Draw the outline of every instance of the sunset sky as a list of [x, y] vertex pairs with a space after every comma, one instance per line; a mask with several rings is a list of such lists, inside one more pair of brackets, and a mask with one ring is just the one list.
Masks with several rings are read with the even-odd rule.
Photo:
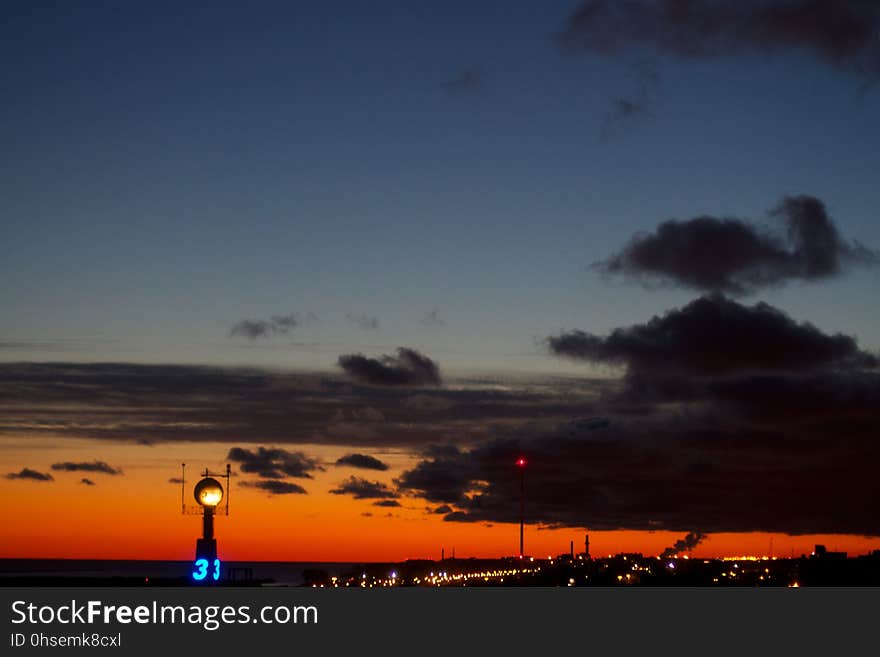
[[706, 534], [695, 556], [753, 553], [808, 554], [815, 543], [857, 554], [880, 548], [875, 482], [880, 454], [880, 314], [877, 307], [880, 187], [880, 5], [856, 0], [562, 2], [184, 3], [38, 2], [5, 2], [0, 10], [0, 145], [0, 310], [0, 493], [9, 516], [0, 530], [0, 557], [191, 558], [200, 521], [180, 514], [180, 470], [233, 468], [231, 515], [216, 521], [220, 554], [227, 560], [349, 561], [458, 556], [506, 556], [518, 551], [519, 455], [527, 458], [527, 553], [544, 556], [581, 548], [587, 531], [595, 554], [661, 551], [692, 530]]

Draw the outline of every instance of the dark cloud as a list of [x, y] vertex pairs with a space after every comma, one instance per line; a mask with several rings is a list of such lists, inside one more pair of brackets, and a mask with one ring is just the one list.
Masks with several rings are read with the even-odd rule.
[[80, 480], [80, 484], [88, 486], [94, 486], [95, 482], [87, 478], [83, 478]]
[[123, 474], [122, 470], [111, 466], [103, 461], [96, 460], [92, 462], [65, 462], [55, 463], [51, 465], [52, 470], [72, 472], [85, 472], [100, 473], [112, 475], [119, 475]]
[[244, 473], [256, 474], [261, 477], [271, 479], [282, 479], [286, 477], [311, 478], [310, 472], [323, 469], [317, 460], [307, 456], [302, 452], [292, 452], [279, 448], [268, 448], [260, 446], [254, 451], [239, 447], [230, 448], [226, 459], [240, 464], [239, 469]]
[[246, 319], [235, 324], [230, 331], [230, 337], [243, 337], [252, 340], [271, 337], [277, 335], [284, 335], [288, 334], [301, 325], [318, 321], [317, 315], [309, 311], [303, 316], [298, 313], [293, 313], [285, 315], [275, 315], [267, 319]]
[[398, 501], [394, 500], [380, 500], [373, 503], [373, 506], [382, 507], [399, 507], [402, 505]]
[[438, 366], [433, 360], [416, 350], [408, 348], [398, 348], [396, 356], [384, 355], [378, 358], [369, 358], [361, 354], [348, 354], [339, 357], [338, 364], [346, 373], [359, 382], [375, 385], [440, 385], [441, 378]]
[[6, 478], [12, 480], [16, 479], [40, 481], [43, 482], [53, 481], [51, 474], [38, 472], [29, 468], [24, 468], [17, 473], [10, 473], [6, 474]]
[[425, 447], [420, 462], [394, 480], [399, 490], [438, 505], [448, 522], [517, 522], [519, 511], [519, 474], [514, 461], [524, 455], [529, 463], [525, 471], [528, 522], [550, 527], [683, 531], [689, 534], [669, 549], [674, 553], [694, 548], [706, 533], [762, 531], [794, 534], [833, 533], [879, 535], [871, 487], [879, 457], [880, 363], [875, 355], [862, 350], [851, 336], [825, 333], [809, 323], [799, 323], [764, 302], [749, 307], [719, 295], [703, 297], [642, 324], [617, 329], [603, 337], [576, 330], [547, 340], [553, 353], [592, 362], [625, 366], [626, 376], [600, 392], [605, 415], [587, 416], [561, 424], [538, 419], [515, 426], [493, 427], [488, 438], [467, 448], [448, 444]]
[[168, 479], [168, 483], [176, 484], [180, 484], [184, 483], [184, 480], [180, 478], [174, 477]]
[[302, 487], [296, 484], [289, 482], [271, 479], [266, 480], [250, 481], [242, 481], [241, 485], [247, 487], [256, 488], [264, 491], [272, 495], [299, 494], [307, 494], [307, 491]]
[[798, 323], [779, 310], [765, 303], [746, 306], [719, 295], [697, 298], [683, 308], [671, 310], [660, 318], [656, 316], [646, 323], [616, 329], [604, 337], [580, 331], [573, 331], [548, 338], [550, 351], [557, 355], [597, 363], [625, 365], [630, 376], [713, 376], [761, 372], [805, 372], [856, 367], [877, 367], [879, 358], [858, 348], [855, 338], [841, 334], [827, 334], [808, 323]]
[[338, 487], [329, 491], [330, 493], [338, 495], [351, 495], [356, 499], [387, 499], [400, 497], [397, 493], [389, 488], [386, 484], [376, 481], [370, 481], [365, 479], [352, 476], [338, 485]]
[[426, 453], [427, 458], [418, 463], [416, 467], [403, 473], [395, 482], [401, 491], [412, 491], [430, 502], [438, 503], [463, 504], [467, 493], [473, 481], [473, 472], [471, 467], [457, 468], [464, 460], [464, 453], [454, 446], [443, 446]]
[[[376, 448], [420, 447], [426, 444], [445, 442], [454, 434], [458, 442], [467, 443], [483, 438], [488, 425], [516, 422], [539, 416], [565, 418], [585, 412], [607, 380], [539, 378], [520, 383], [490, 379], [458, 379], [452, 388], [420, 387], [417, 394], [402, 396], [400, 387], [361, 385], [343, 376], [271, 370], [128, 364], [0, 363], [0, 436], [123, 441], [157, 446], [169, 442], [219, 442], [234, 445], [274, 444], [278, 446], [320, 444], [354, 448], [349, 451], [367, 453]], [[363, 422], [366, 417], [382, 418], [381, 422]]]
[[441, 514], [443, 515], [451, 513], [454, 510], [448, 505], [442, 505], [433, 509], [430, 513], [437, 514]]
[[706, 291], [742, 295], [795, 280], [820, 280], [835, 276], [854, 266], [874, 266], [880, 263], [877, 253], [856, 242], [848, 243], [842, 239], [820, 200], [810, 196], [785, 197], [770, 214], [782, 221], [785, 231], [780, 237], [769, 230], [741, 219], [703, 216], [687, 220], [669, 220], [660, 224], [655, 233], [637, 235], [618, 253], [592, 266], [606, 275], [621, 275], [638, 281], [649, 287], [667, 285]]
[[59, 338], [57, 339], [30, 339], [8, 340], [0, 339], [0, 351], [14, 351], [37, 352], [43, 353], [48, 352], [69, 352], [84, 349], [105, 347], [119, 341], [114, 339], [100, 338]]
[[741, 54], [772, 54], [790, 51], [807, 52], [826, 64], [861, 75], [875, 77], [880, 71], [880, 46], [877, 35], [880, 30], [880, 4], [873, 0], [785, 0], [778, 2], [754, 0], [630, 0], [623, 2], [613, 0], [586, 0], [568, 17], [564, 29], [558, 36], [558, 42], [564, 49], [584, 51], [607, 57], [614, 57], [651, 52], [689, 59], [708, 59]]
[[[656, 357], [670, 366], [663, 368], [637, 350], [621, 364], [629, 368], [623, 380], [538, 378], [523, 382], [488, 379], [456, 381], [449, 389], [430, 388], [402, 397], [400, 389], [358, 385], [334, 376], [253, 370], [112, 364], [0, 363], [0, 435], [27, 438], [133, 440], [210, 442], [343, 445], [360, 454], [388, 446], [421, 454], [416, 465], [397, 477], [403, 492], [421, 497], [434, 509], [446, 505], [443, 515], [449, 521], [514, 522], [518, 521], [518, 472], [512, 462], [520, 455], [526, 456], [527, 521], [552, 526], [673, 530], [679, 532], [749, 531], [875, 533], [872, 484], [880, 457], [880, 374], [861, 350], [819, 330], [812, 344], [820, 356], [807, 355], [804, 367], [744, 356], [745, 368], [719, 361], [705, 368], [683, 356], [681, 369], [672, 352]], [[810, 335], [802, 323], [770, 322], [774, 334], [785, 335], [781, 349]], [[347, 419], [366, 408], [376, 409], [384, 419], [373, 433], [354, 433], [364, 423]], [[734, 316], [758, 314], [763, 305], [734, 306]], [[727, 347], [754, 337], [738, 335]], [[734, 303], [709, 296], [709, 303]]]
[[768, 304], [744, 305], [714, 294], [641, 324], [617, 329], [604, 338], [577, 330], [548, 340], [553, 353], [594, 362], [626, 366], [626, 376], [601, 391], [601, 405], [607, 415], [587, 416], [561, 424], [538, 419], [515, 426], [493, 426], [486, 439], [467, 448], [446, 444], [423, 448], [421, 461], [395, 479], [399, 490], [442, 506], [447, 522], [517, 522], [519, 510], [519, 475], [514, 461], [524, 455], [528, 522], [550, 527], [684, 531], [690, 534], [670, 549], [680, 552], [699, 542], [704, 533], [763, 531], [795, 534], [828, 533], [879, 535], [871, 487], [880, 457], [880, 414], [880, 370], [877, 356], [860, 349], [853, 337], [825, 333], [807, 323], [798, 323]]
[[485, 82], [485, 74], [479, 67], [473, 66], [462, 70], [454, 77], [443, 84], [444, 89], [451, 94], [456, 94], [473, 93], [483, 89]]
[[230, 337], [245, 337], [253, 340], [270, 336], [274, 333], [270, 322], [265, 320], [242, 320], [233, 326], [230, 330]]
[[376, 316], [359, 315], [348, 313], [346, 317], [351, 325], [360, 330], [367, 331], [375, 331], [379, 329], [379, 320]]
[[400, 488], [428, 500], [444, 503], [454, 510], [444, 516], [450, 522], [519, 522], [519, 473], [514, 460], [524, 453], [529, 463], [525, 473], [527, 523], [554, 527], [575, 527], [596, 530], [664, 530], [688, 532], [697, 525], [706, 533], [764, 531], [794, 534], [831, 533], [878, 535], [873, 487], [880, 450], [875, 435], [860, 437], [819, 430], [801, 434], [802, 425], [791, 421], [767, 431], [727, 417], [720, 424], [717, 417], [671, 415], [646, 421], [614, 423], [572, 436], [567, 425], [552, 429], [536, 426], [509, 437], [494, 438], [454, 456], [423, 459], [398, 479]]
[[682, 553], [691, 551], [699, 545], [707, 536], [698, 531], [688, 532], [684, 538], [675, 542], [674, 545], [667, 548], [660, 554], [661, 558], [670, 558]]
[[351, 453], [337, 459], [336, 466], [347, 466], [357, 468], [384, 471], [389, 469], [388, 465], [375, 457], [368, 455], [356, 453]]

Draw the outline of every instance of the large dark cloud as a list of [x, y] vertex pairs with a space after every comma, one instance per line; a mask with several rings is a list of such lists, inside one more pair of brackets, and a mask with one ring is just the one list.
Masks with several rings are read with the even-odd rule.
[[513, 423], [539, 416], [565, 418], [585, 412], [607, 380], [537, 378], [521, 384], [491, 379], [456, 379], [454, 388], [424, 387], [410, 393], [395, 386], [361, 385], [341, 376], [251, 369], [126, 364], [0, 363], [0, 435], [17, 438], [95, 439], [157, 445], [170, 442], [218, 442], [237, 445], [273, 444], [279, 446], [318, 444], [357, 448], [350, 451], [367, 453], [374, 448], [403, 448], [447, 441], [450, 434], [463, 444], [484, 438], [489, 425]]
[[347, 466], [357, 468], [384, 471], [389, 469], [389, 466], [381, 460], [369, 455], [356, 453], [351, 453], [337, 459], [336, 466]]
[[359, 382], [375, 385], [440, 385], [441, 378], [438, 366], [432, 359], [414, 349], [398, 347], [396, 355], [384, 355], [378, 358], [370, 358], [358, 353], [339, 356], [338, 364], [346, 373]]
[[6, 474], [5, 477], [11, 480], [17, 479], [26, 480], [31, 480], [45, 482], [53, 481], [51, 474], [41, 472], [25, 467], [16, 473], [14, 472]]
[[399, 495], [385, 484], [378, 481], [371, 481], [353, 476], [342, 482], [335, 488], [328, 492], [338, 495], [350, 495], [357, 499], [389, 499], [398, 497]]
[[765, 303], [747, 306], [719, 295], [697, 298], [683, 308], [671, 310], [660, 318], [656, 316], [646, 323], [616, 329], [604, 337], [581, 331], [563, 333], [548, 339], [549, 348], [556, 355], [597, 363], [626, 365], [629, 375], [663, 377], [689, 375], [700, 376], [722, 376], [745, 373], [776, 372], [800, 372], [878, 366], [878, 357], [859, 349], [855, 339], [840, 333], [828, 335], [809, 323], [798, 323], [779, 310]]
[[776, 235], [768, 229], [740, 219], [703, 216], [687, 220], [669, 220], [660, 224], [655, 233], [637, 235], [618, 253], [603, 261], [594, 264], [594, 268], [607, 275], [624, 275], [650, 287], [665, 285], [738, 295], [747, 294], [766, 287], [777, 286], [792, 280], [818, 280], [833, 277], [853, 266], [872, 266], [880, 262], [877, 253], [856, 242], [850, 243], [843, 240], [821, 201], [813, 196], [785, 197], [771, 213], [783, 223], [783, 235]]
[[519, 473], [514, 461], [522, 454], [529, 460], [525, 473], [526, 522], [552, 526], [581, 527], [596, 530], [665, 530], [689, 532], [696, 526], [704, 533], [762, 531], [796, 534], [825, 533], [879, 534], [873, 489], [880, 448], [875, 440], [823, 432], [802, 435], [797, 423], [768, 430], [710, 416], [685, 418], [672, 416], [636, 422], [613, 423], [592, 430], [572, 432], [569, 425], [548, 429], [537, 425], [514, 436], [491, 439], [478, 446], [441, 457], [427, 457], [402, 474], [397, 483], [403, 491], [455, 508], [445, 518], [457, 522], [517, 522], [519, 518]]
[[109, 465], [103, 461], [96, 460], [91, 462], [63, 462], [55, 463], [51, 465], [52, 470], [74, 472], [85, 472], [100, 473], [112, 475], [119, 475], [123, 474], [122, 470]]
[[671, 530], [689, 534], [670, 549], [678, 552], [699, 541], [704, 533], [762, 531], [796, 534], [833, 533], [880, 535], [871, 489], [880, 459], [880, 375], [878, 357], [859, 348], [853, 337], [826, 333], [807, 323], [799, 323], [768, 304], [743, 305], [720, 295], [706, 296], [645, 323], [618, 329], [603, 337], [577, 330], [547, 340], [553, 353], [597, 363], [624, 365], [625, 377], [603, 391], [601, 407], [611, 415], [581, 419], [562, 424], [540, 421], [493, 429], [493, 436], [468, 448], [446, 444], [425, 449], [421, 460], [395, 480], [399, 490], [444, 507], [447, 522], [517, 522], [519, 512], [519, 475], [514, 461], [524, 454], [529, 464], [525, 471], [527, 521], [538, 524], [596, 529]]
[[323, 469], [317, 460], [307, 456], [302, 452], [293, 452], [278, 448], [268, 448], [260, 446], [254, 451], [239, 447], [231, 448], [227, 455], [227, 459], [240, 464], [239, 467], [242, 473], [256, 474], [261, 477], [269, 479], [282, 479], [286, 477], [311, 478], [310, 472]]
[[867, 76], [876, 76], [880, 71], [880, 4], [873, 0], [784, 0], [776, 2], [760, 0], [586, 0], [570, 15], [558, 39], [562, 48], [585, 51], [608, 57], [626, 56], [651, 52], [693, 59], [702, 59], [750, 53], [769, 54], [790, 51], [805, 52], [832, 66]]
[[[526, 475], [528, 522], [552, 525], [639, 528], [705, 532], [761, 529], [799, 533], [818, 531], [874, 532], [873, 492], [880, 431], [880, 374], [863, 352], [819, 331], [818, 345], [839, 344], [805, 368], [768, 367], [759, 358], [746, 370], [723, 363], [707, 369], [691, 364], [671, 384], [663, 367], [640, 367], [638, 387], [630, 371], [623, 381], [602, 379], [462, 380], [460, 385], [406, 392], [394, 387], [361, 386], [331, 376], [252, 370], [110, 364], [0, 364], [0, 434], [17, 440], [74, 439], [185, 441], [249, 444], [247, 451], [258, 457], [257, 443], [292, 445], [315, 444], [354, 446], [357, 453], [388, 447], [422, 453], [418, 463], [397, 478], [402, 491], [423, 497], [434, 509], [443, 506], [448, 521], [518, 521], [518, 474], [512, 461], [522, 453], [529, 459]], [[242, 484], [273, 492], [301, 492], [286, 480], [268, 479]], [[801, 338], [806, 325], [782, 322], [777, 323]], [[375, 409], [378, 421], [358, 422], [365, 408]], [[748, 317], [763, 306], [734, 306]], [[263, 472], [285, 473], [262, 460]], [[631, 368], [639, 359], [618, 362]]]
[[242, 486], [254, 488], [264, 491], [272, 495], [299, 494], [307, 494], [307, 491], [302, 487], [294, 483], [272, 479], [266, 479], [268, 480], [248, 481], [240, 482]]

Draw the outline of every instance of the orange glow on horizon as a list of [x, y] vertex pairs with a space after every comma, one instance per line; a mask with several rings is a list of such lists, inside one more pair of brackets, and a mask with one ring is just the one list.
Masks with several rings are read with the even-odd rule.
[[[42, 446], [6, 440], [0, 472], [19, 471], [23, 465], [53, 475], [53, 482], [0, 479], [0, 495], [11, 503], [6, 510], [11, 516], [0, 530], [0, 558], [33, 558], [191, 560], [202, 519], [180, 514], [180, 485], [168, 481], [180, 476], [180, 462], [220, 472], [229, 444], [178, 444], [155, 447], [82, 441], [47, 442]], [[327, 492], [351, 473], [391, 484], [395, 473], [414, 464], [414, 457], [402, 452], [382, 451], [381, 458], [392, 466], [388, 472], [354, 471], [332, 465], [345, 448], [311, 445], [302, 448], [326, 464], [313, 478], [290, 479], [308, 490], [308, 494], [271, 496], [240, 484], [252, 476], [234, 475], [229, 489], [230, 515], [216, 518], [215, 529], [219, 551], [225, 561], [365, 562], [439, 558], [442, 550], [459, 558], [513, 556], [519, 553], [518, 523], [448, 523], [422, 499], [400, 498], [400, 507], [374, 506], [374, 500], [360, 500]], [[574, 528], [546, 529], [526, 524], [525, 556], [545, 557], [568, 553], [571, 540], [579, 553], [588, 532], [592, 556], [631, 552], [654, 556], [681, 538], [684, 532], [652, 531], [594, 531]], [[880, 548], [880, 539], [845, 535], [793, 536], [763, 533], [727, 534], [710, 534], [689, 556], [704, 558], [746, 554], [784, 557], [809, 555], [816, 543], [857, 556]], [[96, 456], [124, 470], [122, 475], [51, 471], [51, 462], [93, 460]], [[199, 476], [188, 477], [186, 495], [190, 496]], [[96, 483], [92, 486], [79, 484], [84, 474]]]

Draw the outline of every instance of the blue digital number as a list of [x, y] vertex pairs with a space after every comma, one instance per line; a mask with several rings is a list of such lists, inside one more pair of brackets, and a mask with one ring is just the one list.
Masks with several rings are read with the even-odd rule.
[[214, 581], [219, 580], [220, 572], [220, 567], [221, 563], [219, 559], [215, 558], [213, 563], [214, 569], [212, 575]]
[[[196, 559], [195, 564], [196, 570], [192, 574], [193, 579], [197, 581], [204, 580], [207, 575], [208, 563], [208, 559], [201, 558], [197, 560]], [[216, 559], [215, 562], [216, 565]]]

